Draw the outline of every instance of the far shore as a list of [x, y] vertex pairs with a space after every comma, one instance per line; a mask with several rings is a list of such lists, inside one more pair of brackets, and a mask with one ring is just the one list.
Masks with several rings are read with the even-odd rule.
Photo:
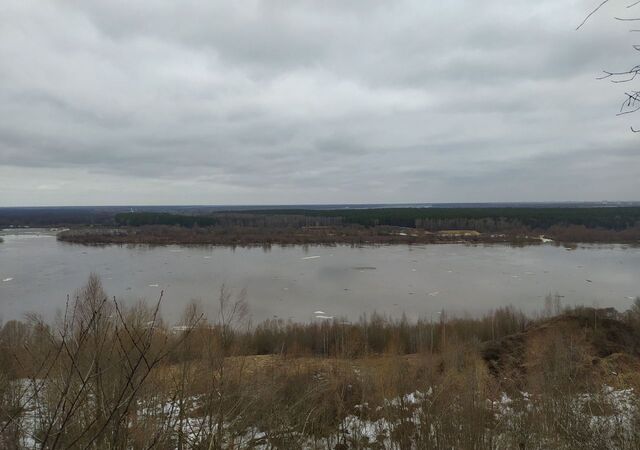
[[539, 230], [511, 230], [506, 232], [482, 233], [472, 230], [441, 230], [433, 232], [412, 228], [379, 226], [375, 227], [344, 226], [332, 227], [284, 227], [280, 228], [264, 227], [217, 227], [189, 228], [173, 226], [112, 227], [84, 227], [65, 230], [57, 233], [57, 239], [64, 242], [89, 245], [128, 244], [161, 245], [210, 245], [233, 246], [298, 245], [377, 245], [400, 244], [486, 244], [497, 243], [517, 245], [531, 245], [556, 242], [560, 245], [586, 243], [599, 243], [640, 244], [640, 230], [636, 229], [619, 231], [585, 229], [581, 227], [556, 227], [544, 233]]

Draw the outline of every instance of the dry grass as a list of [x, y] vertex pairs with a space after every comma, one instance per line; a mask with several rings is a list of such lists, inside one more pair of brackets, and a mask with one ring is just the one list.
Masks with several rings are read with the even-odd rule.
[[50, 325], [36, 318], [5, 324], [0, 331], [0, 448], [166, 449], [281, 448], [343, 449], [350, 448], [446, 449], [577, 448], [638, 448], [640, 437], [633, 432], [638, 422], [636, 397], [625, 394], [624, 400], [634, 401], [626, 411], [602, 389], [606, 385], [621, 389], [639, 389], [640, 302], [628, 313], [614, 318], [608, 310], [577, 309], [534, 320], [509, 307], [474, 319], [445, 318], [437, 324], [391, 319], [376, 315], [349, 325], [333, 322], [298, 324], [273, 321], [250, 327], [246, 321], [246, 305], [242, 296], [221, 289], [217, 317], [205, 318], [194, 305], [185, 312], [181, 330], [172, 330], [157, 315], [157, 307], [141, 304], [126, 309], [106, 296], [97, 277], [92, 277], [66, 312]]

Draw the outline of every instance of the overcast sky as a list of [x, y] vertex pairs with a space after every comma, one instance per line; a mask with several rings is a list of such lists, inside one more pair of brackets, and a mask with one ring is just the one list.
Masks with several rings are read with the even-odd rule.
[[0, 4], [0, 206], [132, 204], [271, 204], [589, 200], [640, 200], [640, 135], [630, 133], [629, 125], [640, 125], [640, 115], [616, 117], [625, 87], [594, 79], [602, 69], [620, 70], [637, 63], [627, 25], [613, 20], [612, 15], [628, 15], [624, 4], [607, 6], [580, 31], [574, 29], [600, 0], [490, 0], [486, 1], [436, 0], [290, 0], [241, 1], [149, 0], [70, 1], [2, 0]]

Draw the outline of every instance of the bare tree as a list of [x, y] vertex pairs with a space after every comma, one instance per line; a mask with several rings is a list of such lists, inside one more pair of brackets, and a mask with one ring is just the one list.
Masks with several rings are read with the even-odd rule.
[[[617, 114], [619, 116], [635, 113], [640, 110], [640, 92], [634, 83], [640, 72], [640, 64], [635, 64], [629, 68], [614, 71], [604, 70], [602, 75], [597, 79], [606, 79], [616, 84], [624, 84], [632, 87], [624, 91], [624, 99]], [[592, 16], [602, 9], [607, 4], [612, 0], [603, 0], [598, 6], [587, 15], [577, 28], [578, 29], [582, 28]], [[640, 22], [640, 16], [636, 16], [631, 12], [623, 16], [614, 16], [615, 20], [626, 23], [631, 23]], [[636, 7], [640, 5], [640, 1], [636, 0], [626, 5], [625, 10], [632, 11]], [[640, 51], [640, 45], [635, 44], [631, 47], [636, 51]], [[640, 32], [640, 29], [631, 28], [629, 32]], [[640, 129], [631, 127], [632, 132], [640, 132]]]

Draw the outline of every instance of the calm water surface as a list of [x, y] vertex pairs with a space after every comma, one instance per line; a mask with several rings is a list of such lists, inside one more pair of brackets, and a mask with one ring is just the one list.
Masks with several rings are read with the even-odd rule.
[[34, 311], [50, 317], [65, 305], [66, 297], [82, 286], [91, 272], [99, 273], [109, 295], [130, 302], [142, 298], [154, 301], [164, 289], [162, 312], [165, 318], [175, 322], [187, 303], [194, 299], [212, 313], [221, 284], [237, 290], [245, 288], [253, 321], [276, 317], [301, 321], [314, 320], [316, 310], [326, 316], [344, 316], [351, 319], [375, 311], [396, 316], [406, 313], [409, 318], [428, 317], [443, 308], [452, 313], [478, 314], [509, 303], [530, 312], [542, 309], [544, 295], [559, 293], [566, 304], [612, 306], [625, 311], [640, 292], [640, 249], [616, 245], [582, 247], [572, 250], [550, 244], [526, 247], [445, 245], [362, 247], [274, 247], [269, 250], [259, 248], [118, 246], [90, 247], [58, 242], [51, 233], [3, 231], [4, 243], [0, 243], [0, 318], [4, 321], [21, 317], [25, 312]]

